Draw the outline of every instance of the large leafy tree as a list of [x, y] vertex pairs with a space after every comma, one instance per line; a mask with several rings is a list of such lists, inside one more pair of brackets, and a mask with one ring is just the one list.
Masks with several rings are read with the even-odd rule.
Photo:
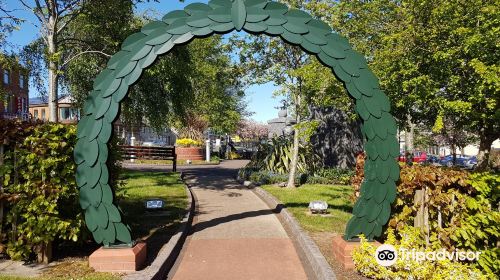
[[[255, 38], [235, 36], [231, 40], [240, 51], [239, 59], [248, 75], [248, 82], [262, 83], [271, 82], [281, 87], [276, 94], [283, 95], [290, 102], [297, 123], [300, 124], [303, 113], [303, 106], [306, 93], [302, 76], [296, 74], [295, 72], [308, 63], [308, 57], [300, 48], [285, 44], [279, 40], [261, 36]], [[287, 186], [289, 189], [295, 187], [295, 175], [297, 171], [297, 165], [299, 157], [299, 144], [300, 139], [298, 125], [294, 130], [294, 136], [290, 163], [289, 178]]]
[[187, 46], [179, 47], [169, 54], [161, 58], [152, 68], [148, 69], [125, 101], [124, 118], [127, 123], [136, 125], [145, 120], [154, 128], [158, 130], [173, 126], [181, 130], [197, 130], [197, 135], [201, 134], [209, 127], [214, 131], [220, 133], [231, 133], [235, 131], [240, 120], [246, 114], [243, 99], [244, 95], [237, 74], [238, 68], [231, 62], [229, 46], [225, 44], [220, 36], [214, 36], [209, 38], [194, 41]]
[[[61, 63], [60, 80], [62, 88], [70, 93], [79, 108], [81, 107], [88, 94], [92, 89], [93, 80], [100, 71], [104, 69], [111, 55], [119, 51], [121, 44], [125, 38], [139, 28], [141, 22], [135, 18], [133, 12], [133, 3], [130, 1], [116, 0], [107, 1], [106, 5], [90, 5], [86, 7], [86, 12], [75, 18], [62, 35], [66, 38], [65, 43], [68, 49], [65, 55], [73, 58]], [[91, 50], [100, 50], [95, 52]]]
[[475, 0], [471, 1], [457, 0], [436, 1], [424, 0], [410, 1], [380, 0], [366, 1], [346, 0], [334, 1], [325, 1], [286, 1], [296, 2], [328, 22], [339, 32], [346, 36], [356, 49], [366, 55], [371, 67], [381, 79], [381, 84], [392, 101], [394, 114], [398, 119], [401, 127], [405, 127], [410, 122], [423, 125], [446, 137], [451, 132], [465, 131], [477, 136], [480, 143], [480, 164], [485, 165], [488, 161], [489, 150], [493, 141], [500, 136], [499, 84], [500, 58], [498, 34], [500, 27], [498, 0]]
[[15, 30], [22, 21], [22, 20], [14, 15], [15, 11], [8, 8], [5, 4], [5, 0], [0, 0], [0, 50], [4, 47], [7, 42], [6, 43], [6, 38], [11, 32]]
[[[219, 132], [234, 132], [241, 117], [245, 113], [241, 88], [235, 68], [229, 56], [230, 49], [218, 35], [204, 40], [197, 40], [186, 46], [176, 48], [170, 53], [162, 57], [149, 69], [144, 74], [138, 84], [133, 87], [129, 96], [123, 103], [121, 121], [127, 126], [141, 125], [145, 122], [158, 131], [173, 126], [180, 129], [193, 123], [204, 123], [205, 128], [209, 126]], [[118, 51], [123, 40], [129, 35], [137, 31], [150, 19], [137, 17], [132, 14], [132, 5], [120, 5], [120, 0], [108, 3], [108, 8], [115, 12], [111, 14], [97, 7], [76, 19], [67, 30], [77, 43], [72, 46], [73, 51], [83, 54], [65, 64], [61, 80], [80, 107], [92, 88], [94, 77], [107, 66], [108, 55]], [[82, 53], [87, 49], [101, 49], [101, 52]], [[84, 41], [83, 45], [77, 42]]]
[[[83, 58], [88, 54], [98, 54], [109, 57], [105, 45], [110, 42], [102, 40], [103, 44], [99, 46], [94, 39], [103, 39], [103, 33], [107, 33], [104, 37], [120, 36], [120, 32], [110, 32], [109, 27], [114, 28], [117, 20], [121, 21], [129, 19], [134, 1], [130, 0], [109, 0], [104, 6], [102, 1], [96, 0], [60, 0], [34, 1], [20, 0], [21, 4], [29, 11], [33, 13], [38, 22], [34, 24], [40, 28], [40, 37], [25, 48], [24, 55], [31, 69], [34, 81], [42, 93], [47, 93], [50, 116], [50, 121], [57, 122], [57, 102], [61, 81], [61, 77], [70, 63], [76, 59]], [[82, 25], [81, 22], [96, 22], [97, 17], [100, 24], [93, 27]], [[48, 85], [48, 90], [44, 90], [46, 81]], [[76, 30], [75, 25], [83, 28]], [[123, 12], [128, 13], [124, 17]]]
[[[287, 187], [295, 187], [294, 181], [299, 155], [299, 143], [301, 139], [306, 140], [310, 137], [318, 123], [310, 119], [312, 109], [316, 106], [335, 106], [346, 110], [351, 109], [352, 105], [351, 101], [345, 93], [341, 83], [337, 81], [332, 72], [321, 64], [314, 56], [310, 56], [298, 47], [289, 45], [278, 39], [265, 36], [248, 36], [244, 37], [236, 36], [231, 40], [240, 52], [239, 60], [242, 64], [242, 68], [247, 75], [246, 83], [263, 83], [272, 82], [280, 88], [274, 94], [283, 96], [291, 106], [292, 112], [297, 124], [294, 127], [294, 135], [289, 177]], [[304, 9], [306, 1], [280, 1], [288, 4], [294, 8]]]

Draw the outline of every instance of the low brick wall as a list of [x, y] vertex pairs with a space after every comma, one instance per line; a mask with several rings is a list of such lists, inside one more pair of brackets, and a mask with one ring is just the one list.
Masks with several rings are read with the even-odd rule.
[[176, 152], [178, 161], [179, 160], [203, 160], [204, 158], [203, 148], [195, 147], [176, 147]]

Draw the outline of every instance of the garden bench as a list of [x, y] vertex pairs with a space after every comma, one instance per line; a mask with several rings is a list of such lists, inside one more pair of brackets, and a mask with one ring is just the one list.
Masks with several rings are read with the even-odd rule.
[[122, 158], [126, 160], [127, 159], [150, 160], [173, 160], [173, 172], [176, 172], [177, 166], [177, 157], [174, 145], [171, 147], [156, 147], [134, 146], [125, 146], [121, 145], [120, 147], [122, 154]]

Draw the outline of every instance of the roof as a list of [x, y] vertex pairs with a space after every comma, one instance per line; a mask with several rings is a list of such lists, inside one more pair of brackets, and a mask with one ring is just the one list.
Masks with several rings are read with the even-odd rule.
[[[48, 101], [47, 97], [36, 97], [34, 98], [30, 98], [29, 101], [29, 105], [32, 106], [36, 106], [48, 104]], [[58, 104], [72, 104], [73, 102], [70, 95], [66, 95], [64, 96], [59, 97], [58, 102]]]
[[29, 104], [32, 105], [38, 105], [47, 104], [46, 98], [41, 97], [37, 97], [35, 98], [30, 98], [29, 100]]

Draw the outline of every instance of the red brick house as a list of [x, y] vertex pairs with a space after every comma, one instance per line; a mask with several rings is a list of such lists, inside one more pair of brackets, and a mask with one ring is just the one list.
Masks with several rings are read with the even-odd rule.
[[16, 118], [29, 119], [29, 114], [28, 110], [29, 106], [29, 89], [27, 72], [25, 69], [12, 59], [1, 54], [0, 61], [0, 118]]

